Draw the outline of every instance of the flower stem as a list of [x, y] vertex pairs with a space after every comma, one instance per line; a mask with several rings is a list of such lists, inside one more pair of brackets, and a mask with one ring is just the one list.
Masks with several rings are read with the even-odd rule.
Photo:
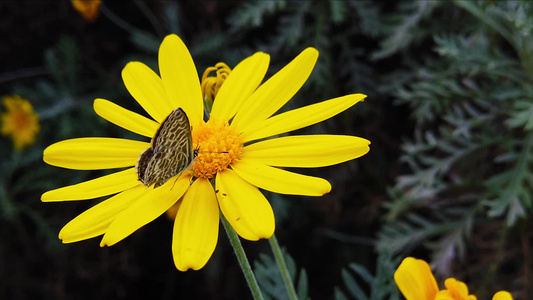
[[238, 260], [252, 294], [255, 300], [263, 300], [263, 296], [245, 253], [239, 238], [238, 236], [221, 212], [220, 214], [221, 218], [224, 227]]
[[290, 300], [297, 300], [298, 298], [291, 278], [281, 250], [275, 235], [273, 235], [269, 240], [270, 245], [273, 252], [280, 272], [282, 276], [283, 281], [287, 290], [288, 295]]

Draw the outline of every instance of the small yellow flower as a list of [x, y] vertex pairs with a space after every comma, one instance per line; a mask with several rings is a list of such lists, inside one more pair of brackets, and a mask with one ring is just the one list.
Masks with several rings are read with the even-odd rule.
[[234, 229], [242, 238], [253, 241], [273, 236], [275, 221], [272, 208], [260, 189], [282, 194], [320, 196], [331, 191], [331, 184], [324, 179], [295, 173], [282, 169], [286, 167], [309, 168], [333, 165], [362, 156], [369, 151], [369, 141], [359, 137], [335, 135], [315, 135], [275, 136], [323, 121], [347, 109], [367, 97], [359, 93], [333, 99], [274, 115], [300, 88], [310, 75], [318, 56], [318, 50], [308, 47], [290, 63], [264, 83], [263, 78], [269, 65], [269, 55], [259, 52], [245, 59], [234, 68], [219, 89], [208, 120], [204, 121], [203, 95], [196, 68], [189, 52], [182, 40], [177, 35], [168, 35], [159, 48], [159, 64], [160, 76], [140, 62], [129, 62], [122, 73], [124, 83], [129, 92], [153, 119], [149, 119], [103, 99], [95, 99], [94, 106], [96, 113], [105, 119], [126, 129], [152, 139], [160, 125], [174, 109], [180, 106], [189, 118], [193, 147], [200, 150], [191, 170], [175, 176], [157, 188], [144, 186], [139, 180], [134, 168], [141, 153], [152, 146], [148, 142], [111, 138], [78, 138], [59, 142], [48, 147], [43, 154], [44, 161], [55, 166], [83, 170], [122, 168], [128, 169], [92, 180], [46, 192], [40, 199], [45, 202], [89, 199], [116, 194], [84, 212], [66, 225], [58, 235], [65, 244], [103, 235], [101, 246], [112, 246], [172, 207], [175, 211], [172, 251], [175, 264], [179, 270], [200, 269], [207, 263], [216, 246], [219, 228], [219, 211], [223, 214]]
[[435, 299], [438, 300], [477, 300], [477, 297], [473, 295], [469, 295], [468, 288], [466, 284], [453, 278], [449, 278], [445, 280], [445, 284], [446, 290], [439, 291]]
[[33, 107], [30, 102], [17, 95], [13, 96], [4, 96], [2, 103], [6, 108], [6, 112], [0, 115], [1, 121], [1, 133], [5, 136], [9, 136], [13, 141], [15, 149], [20, 150], [34, 143], [36, 136], [40, 130], [39, 121], [39, 117], [34, 111]]
[[93, 22], [98, 17], [99, 13], [99, 8], [103, 1], [99, 0], [71, 0], [71, 2], [73, 6], [82, 16], [85, 20], [89, 22]]
[[[430, 268], [428, 263], [423, 260], [407, 257], [402, 262], [396, 271], [394, 275], [395, 282], [402, 293], [407, 300], [477, 300], [476, 296], [469, 295], [468, 288], [466, 284], [453, 278], [449, 278], [445, 280], [445, 285], [446, 289], [439, 291], [435, 278]], [[505, 291], [500, 291], [494, 295], [493, 300], [513, 300], [511, 294]]]
[[509, 292], [505, 291], [499, 291], [493, 296], [492, 300], [513, 300], [513, 298], [511, 294]]
[[[231, 69], [224, 63], [216, 63], [215, 67], [211, 67], [207, 68], [202, 77], [201, 84], [202, 92], [205, 98], [211, 101], [214, 100], [218, 91], [224, 82], [231, 72]], [[209, 76], [209, 74], [214, 71], [216, 71], [216, 76]]]

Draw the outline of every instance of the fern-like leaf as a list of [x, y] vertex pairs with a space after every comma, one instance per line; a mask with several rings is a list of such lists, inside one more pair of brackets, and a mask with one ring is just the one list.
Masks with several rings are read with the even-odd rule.
[[[274, 258], [264, 254], [260, 254], [259, 259], [254, 262], [254, 272], [261, 289], [266, 300], [280, 300], [289, 299], [286, 288], [284, 284], [276, 262]], [[308, 299], [308, 280], [306, 271], [302, 268], [298, 273], [296, 264], [293, 258], [287, 253], [285, 249], [281, 249], [291, 278], [295, 286], [298, 298], [303, 300]]]

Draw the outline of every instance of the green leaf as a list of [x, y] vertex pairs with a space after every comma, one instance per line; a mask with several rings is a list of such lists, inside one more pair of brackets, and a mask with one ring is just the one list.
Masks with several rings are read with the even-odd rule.
[[521, 151], [514, 153], [515, 166], [509, 170], [493, 176], [487, 181], [486, 186], [489, 192], [489, 198], [485, 203], [489, 207], [488, 216], [493, 218], [502, 216], [507, 211], [507, 225], [510, 226], [514, 225], [518, 219], [526, 216], [526, 211], [532, 207], [533, 203], [532, 195], [533, 193], [533, 134], [530, 134], [525, 140]]
[[530, 101], [522, 100], [516, 101], [514, 104], [514, 110], [511, 114], [510, 118], [505, 123], [511, 128], [517, 128], [522, 127], [526, 130], [531, 131], [533, 130], [533, 99], [528, 100]]
[[[260, 287], [263, 292], [263, 295], [266, 300], [272, 299], [283, 300], [288, 299], [288, 295], [276, 262], [274, 258], [264, 254], [260, 254], [258, 260], [254, 261], [254, 272]], [[307, 273], [303, 268], [298, 272], [296, 264], [293, 258], [287, 253], [285, 249], [282, 249], [283, 254], [288, 270], [293, 282], [296, 282], [297, 292], [300, 299], [307, 299], [308, 292], [307, 289], [308, 288]]]
[[[392, 258], [392, 253], [389, 249], [379, 250], [376, 265], [376, 274], [372, 275], [364, 266], [355, 263], [351, 263], [348, 268], [341, 271], [341, 275], [346, 293], [338, 287], [335, 287], [334, 292], [335, 300], [353, 299], [362, 300], [388, 300], [399, 299], [399, 293], [394, 282], [394, 273], [399, 263], [398, 259]], [[362, 289], [369, 290], [368, 296]], [[361, 280], [364, 285], [360, 284]]]
[[351, 295], [355, 297], [357, 299], [366, 300], [369, 298], [368, 297], [363, 291], [357, 282], [352, 275], [345, 270], [342, 270], [341, 275], [345, 286]]
[[156, 54], [158, 53], [159, 47], [161, 43], [161, 39], [154, 35], [150, 33], [139, 30], [131, 31], [130, 41], [134, 44], [139, 48], [149, 53]]
[[343, 22], [346, 18], [347, 10], [347, 4], [345, 0], [338, 0], [336, 1], [329, 1], [331, 14], [331, 18], [334, 24], [338, 24]]

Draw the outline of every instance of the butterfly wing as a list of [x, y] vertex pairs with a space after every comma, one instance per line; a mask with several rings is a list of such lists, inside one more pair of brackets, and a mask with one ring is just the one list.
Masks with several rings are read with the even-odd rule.
[[147, 186], [148, 186], [152, 183], [145, 181], [145, 177], [146, 171], [147, 168], [149, 163], [153, 157], [153, 148], [149, 148], [144, 151], [141, 154], [138, 159], [137, 163], [135, 167], [136, 172], [140, 181]]
[[180, 107], [171, 112], [161, 124], [153, 138], [151, 144], [151, 148], [142, 153], [137, 164], [139, 180], [148, 187], [155, 182], [155, 187], [162, 185], [169, 179], [183, 171], [193, 163], [194, 159], [194, 151], [192, 145], [192, 140], [190, 124], [187, 115]]

